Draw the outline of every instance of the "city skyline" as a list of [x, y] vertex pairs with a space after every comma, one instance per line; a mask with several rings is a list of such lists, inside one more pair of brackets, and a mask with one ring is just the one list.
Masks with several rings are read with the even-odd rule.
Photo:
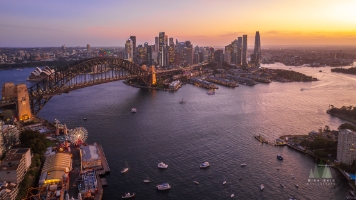
[[[351, 0], [333, 1], [326, 1], [316, 0], [311, 2], [304, 0], [294, 3], [277, 0], [270, 0], [266, 1], [256, 0], [247, 2], [241, 1], [227, 1], [221, 2], [200, 0], [180, 2], [156, 0], [150, 2], [126, 1], [110, 1], [106, 3], [62, 1], [58, 2], [36, 1], [4, 1], [0, 9], [0, 26], [2, 33], [0, 37], [0, 47], [30, 47], [83, 46], [89, 43], [92, 47], [101, 46], [124, 46], [126, 40], [133, 34], [137, 37], [137, 44], [149, 43], [154, 44], [159, 32], [165, 32], [167, 36], [182, 41], [191, 41], [194, 45], [222, 47], [232, 40], [246, 34], [251, 42], [257, 30], [263, 37], [261, 42], [262, 46], [275, 45], [356, 45], [356, 15], [352, 10], [356, 6], [356, 2]], [[254, 43], [249, 43], [249, 48], [253, 47]]]

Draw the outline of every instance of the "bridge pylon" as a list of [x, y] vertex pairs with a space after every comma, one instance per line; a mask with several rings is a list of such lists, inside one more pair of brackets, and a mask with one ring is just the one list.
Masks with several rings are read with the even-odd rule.
[[16, 102], [16, 110], [18, 119], [22, 121], [27, 120], [32, 118], [32, 115], [30, 107], [30, 103], [27, 86], [24, 84], [19, 84], [15, 86], [15, 84], [9, 82], [4, 84], [2, 88], [2, 96], [3, 100], [8, 101]]

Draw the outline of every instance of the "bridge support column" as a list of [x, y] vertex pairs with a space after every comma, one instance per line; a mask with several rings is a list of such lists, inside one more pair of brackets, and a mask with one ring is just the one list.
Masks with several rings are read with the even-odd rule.
[[156, 85], [157, 83], [155, 71], [155, 67], [153, 64], [151, 67], [151, 79], [150, 84], [152, 85]]
[[17, 85], [16, 86], [16, 90], [17, 106], [18, 116], [19, 120], [24, 121], [22, 120], [27, 120], [32, 118], [32, 112], [31, 114], [30, 104], [27, 86], [24, 84], [19, 84]]

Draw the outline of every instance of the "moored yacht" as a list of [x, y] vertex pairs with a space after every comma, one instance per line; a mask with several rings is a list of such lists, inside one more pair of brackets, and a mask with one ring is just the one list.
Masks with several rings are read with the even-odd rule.
[[126, 194], [122, 195], [122, 199], [133, 198], [135, 195], [135, 193], [130, 194], [132, 193], [124, 193]]
[[168, 168], [168, 165], [163, 163], [164, 162], [160, 162], [158, 165], [158, 169], [159, 168], [165, 169]]
[[209, 162], [205, 162], [200, 164], [200, 168], [206, 168], [210, 166]]
[[157, 190], [167, 190], [171, 188], [172, 187], [168, 184], [170, 183], [163, 183], [161, 184], [156, 186], [157, 188]]

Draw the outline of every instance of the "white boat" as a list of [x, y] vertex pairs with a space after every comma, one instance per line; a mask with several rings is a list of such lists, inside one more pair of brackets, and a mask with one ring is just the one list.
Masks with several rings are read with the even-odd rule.
[[227, 184], [226, 183], [226, 181], [223, 181], [223, 185]]
[[132, 193], [125, 193], [122, 197], [122, 199], [133, 198], [135, 195], [135, 193], [130, 194]]
[[127, 162], [126, 160], [126, 166], [122, 171], [121, 169], [121, 173], [126, 173], [129, 169]]
[[161, 184], [156, 186], [157, 188], [157, 190], [167, 190], [171, 188], [171, 186], [167, 183], [163, 183]]
[[167, 165], [162, 162], [161, 161], [158, 165], [158, 169], [159, 168], [165, 169], [168, 168], [168, 165]]
[[246, 163], [242, 163], [241, 166], [242, 167], [246, 166]]
[[121, 173], [125, 173], [130, 169], [128, 168], [123, 168], [125, 169], [121, 170]]
[[137, 111], [137, 109], [136, 108], [132, 108], [131, 111], [131, 113], [136, 113]]
[[298, 184], [294, 184], [296, 188], [299, 188]]
[[209, 162], [205, 162], [200, 164], [200, 168], [206, 168], [210, 166]]
[[199, 182], [197, 181], [192, 181], [197, 185], [199, 185]]
[[231, 198], [235, 197], [234, 196], [234, 194], [232, 192], [232, 186], [230, 187], [231, 189]]
[[147, 179], [146, 179], [142, 182], [147, 183], [151, 182], [150, 181], [149, 177], [148, 176], [147, 174]]
[[264, 188], [264, 184], [261, 184], [260, 187], [261, 192]]

